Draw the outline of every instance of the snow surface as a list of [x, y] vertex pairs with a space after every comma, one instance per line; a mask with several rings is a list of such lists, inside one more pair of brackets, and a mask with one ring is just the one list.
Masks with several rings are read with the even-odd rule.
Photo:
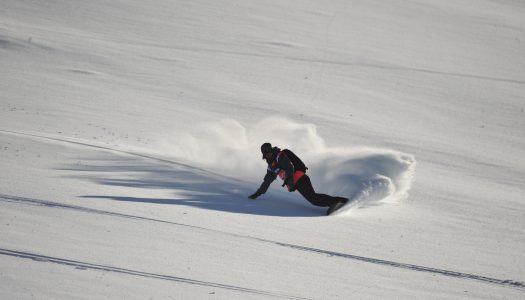
[[[407, 1], [164, 1], [68, 1], [2, 0], [0, 4], [0, 299], [9, 299], [408, 299], [524, 299], [525, 289], [525, 2], [513, 0]], [[320, 192], [349, 197], [360, 203], [332, 217], [323, 216], [326, 209], [311, 206], [297, 193], [288, 193], [275, 182], [268, 193], [254, 201], [246, 198], [258, 188], [266, 169], [259, 152], [259, 144], [268, 141], [297, 153], [307, 164], [315, 188]]]

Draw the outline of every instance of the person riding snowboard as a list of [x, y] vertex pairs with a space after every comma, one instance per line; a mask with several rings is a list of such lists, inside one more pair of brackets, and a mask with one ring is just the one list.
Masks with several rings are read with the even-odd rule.
[[267, 172], [261, 185], [255, 193], [249, 196], [250, 199], [255, 199], [265, 193], [271, 184], [278, 176], [284, 181], [283, 186], [287, 186], [288, 190], [292, 192], [296, 190], [307, 200], [315, 206], [328, 207], [327, 216], [348, 202], [348, 198], [330, 196], [325, 194], [316, 193], [309, 177], [306, 173], [307, 168], [301, 160], [291, 151], [287, 149], [282, 150], [278, 147], [274, 147], [269, 143], [264, 143], [261, 147], [262, 156], [268, 164]]

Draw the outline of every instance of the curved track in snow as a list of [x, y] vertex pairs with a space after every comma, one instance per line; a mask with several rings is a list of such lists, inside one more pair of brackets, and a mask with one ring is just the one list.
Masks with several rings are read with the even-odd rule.
[[[331, 258], [333, 257], [346, 259], [413, 271], [440, 275], [448, 277], [477, 281], [483, 283], [495, 284], [500, 286], [517, 288], [525, 291], [525, 283], [520, 281], [509, 279], [502, 279], [450, 270], [436, 268], [374, 258], [361, 256], [322, 249], [292, 244], [260, 238], [252, 236], [232, 233], [214, 229], [170, 221], [125, 214], [79, 206], [64, 204], [51, 201], [6, 195], [0, 194], [0, 201], [7, 202], [16, 203], [24, 205], [35, 205], [50, 208], [67, 209], [89, 213], [130, 219], [149, 222], [154, 222], [183, 227], [194, 230], [215, 233], [237, 238], [247, 239], [251, 240], [315, 254], [320, 254]], [[292, 299], [303, 299], [298, 297], [248, 289], [239, 287], [235, 287], [213, 283], [205, 283], [200, 281], [165, 275], [155, 274], [112, 267], [95, 265], [83, 262], [74, 262], [63, 259], [50, 257], [16, 250], [4, 249], [0, 249], [0, 255], [6, 255], [58, 263], [78, 267], [82, 267], [156, 278], [196, 284], [202, 284], [210, 286], [232, 289], [247, 292]]]

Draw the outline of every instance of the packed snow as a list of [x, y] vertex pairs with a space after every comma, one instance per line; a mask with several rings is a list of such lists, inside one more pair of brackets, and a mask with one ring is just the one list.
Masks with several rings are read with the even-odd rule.
[[[0, 3], [0, 283], [0, 299], [524, 299], [525, 290], [525, 4], [515, 0], [409, 1], [163, 1], [63, 1], [5, 0]], [[267, 193], [253, 201], [247, 197], [258, 189], [267, 170], [258, 147], [265, 142], [294, 151], [306, 164], [316, 191], [351, 199], [350, 204], [331, 216], [275, 182]]]

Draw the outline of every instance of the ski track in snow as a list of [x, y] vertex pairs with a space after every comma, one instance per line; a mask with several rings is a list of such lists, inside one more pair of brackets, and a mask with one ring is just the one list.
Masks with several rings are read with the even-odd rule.
[[[0, 194], [0, 201], [28, 205], [42, 206], [48, 208], [59, 208], [115, 217], [154, 222], [177, 226], [239, 238], [251, 240], [293, 249], [310, 253], [325, 255], [329, 258], [336, 257], [396, 268], [426, 273], [436, 274], [454, 278], [472, 280], [484, 283], [496, 284], [501, 286], [517, 288], [525, 291], [525, 283], [519, 281], [508, 279], [501, 279], [478, 275], [430, 267], [385, 260], [320, 249], [259, 238], [247, 235], [237, 234], [219, 230], [186, 224], [163, 220], [119, 213], [44, 200], [13, 196]], [[239, 291], [259, 294], [291, 299], [305, 299], [298, 297], [238, 287], [171, 276], [156, 274], [124, 269], [115, 267], [105, 266], [57, 258], [26, 252], [0, 248], [0, 255], [6, 255], [32, 259], [38, 261], [50, 262], [77, 267], [101, 270], [175, 281], [222, 288]]]
[[279, 293], [236, 286], [197, 280], [175, 276], [158, 274], [122, 268], [112, 266], [102, 265], [66, 259], [27, 252], [4, 249], [0, 248], [0, 255], [10, 256], [20, 258], [31, 259], [40, 262], [46, 262], [75, 267], [78, 269], [87, 269], [118, 273], [136, 276], [172, 281], [189, 284], [224, 289], [241, 292], [261, 295], [279, 298], [290, 299], [310, 299], [306, 298]]

